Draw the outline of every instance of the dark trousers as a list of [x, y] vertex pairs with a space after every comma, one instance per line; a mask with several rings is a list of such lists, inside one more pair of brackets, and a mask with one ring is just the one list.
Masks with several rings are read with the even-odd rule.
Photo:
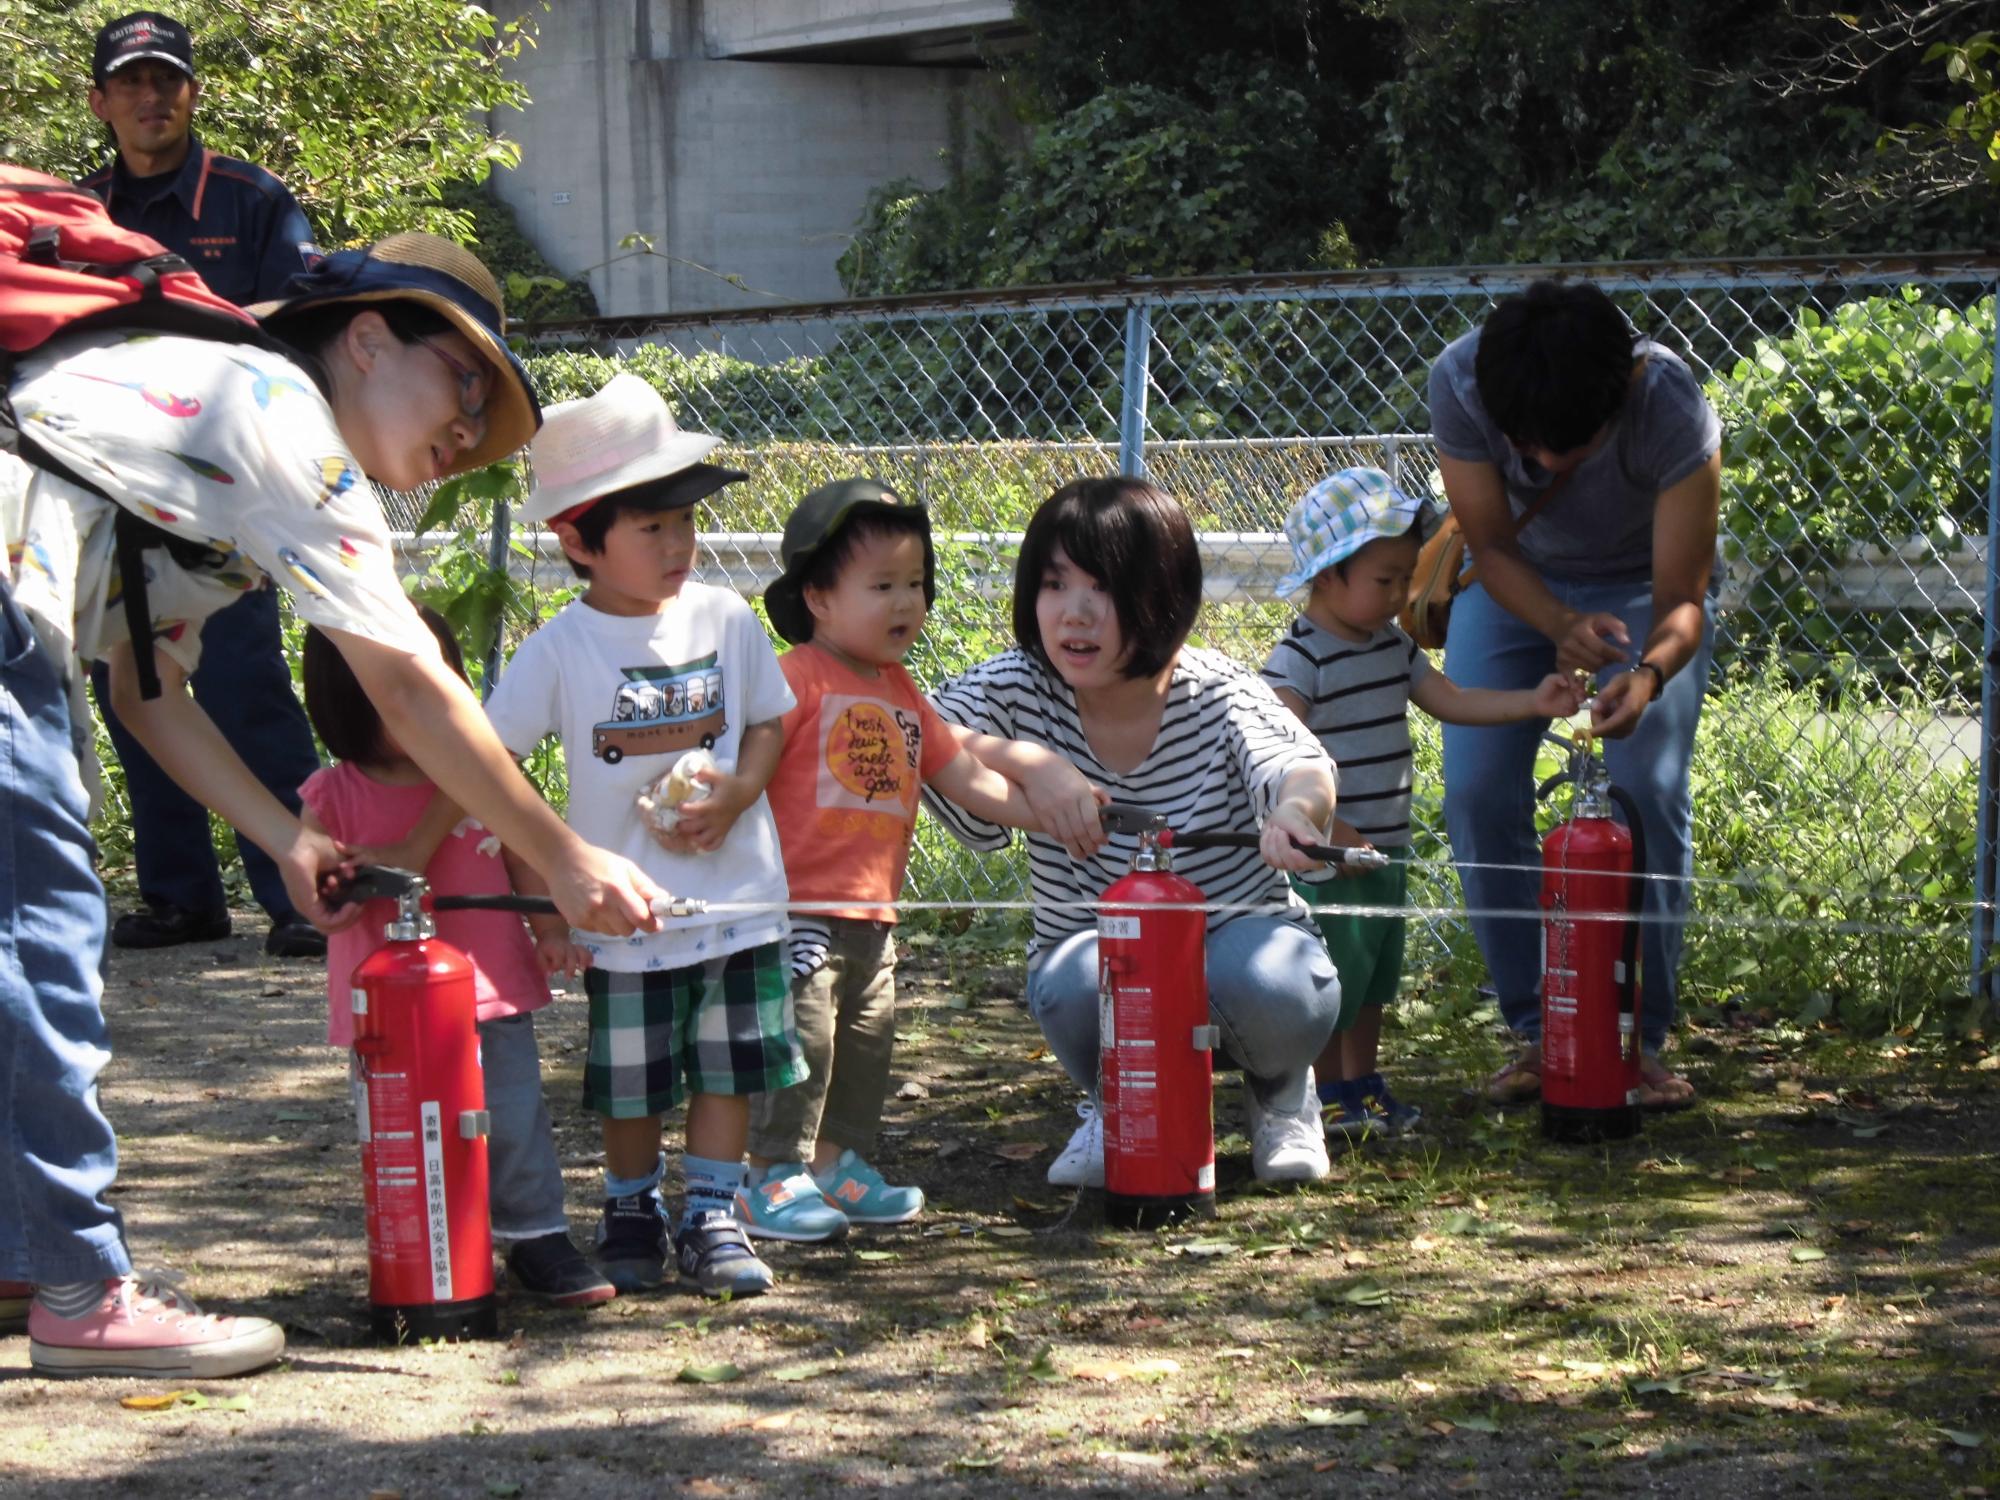
[[[301, 807], [297, 788], [320, 766], [310, 726], [295, 693], [283, 652], [276, 590], [267, 587], [253, 592], [209, 618], [202, 627], [202, 664], [190, 681], [195, 699], [260, 782], [294, 813]], [[145, 900], [195, 911], [215, 911], [227, 904], [211, 835], [208, 810], [175, 784], [122, 725], [111, 708], [107, 672], [100, 662], [91, 669], [96, 701], [126, 776], [140, 894]], [[290, 913], [293, 907], [274, 862], [252, 842], [238, 834], [237, 842], [255, 899], [275, 919]]]

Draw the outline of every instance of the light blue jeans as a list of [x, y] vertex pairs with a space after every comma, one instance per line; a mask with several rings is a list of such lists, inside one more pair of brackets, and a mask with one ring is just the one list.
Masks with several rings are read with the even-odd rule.
[[[1274, 916], [1240, 916], [1208, 934], [1206, 952], [1211, 1018], [1220, 1030], [1223, 1050], [1243, 1068], [1260, 1104], [1274, 1113], [1296, 1112], [1304, 1106], [1306, 1073], [1341, 1019], [1341, 985], [1321, 937], [1302, 923]], [[1096, 1097], [1100, 1051], [1097, 934], [1094, 926], [1074, 933], [1040, 956], [1027, 975], [1027, 1004], [1059, 1062], [1081, 1088]]]
[[4, 580], [0, 578], [0, 1131], [0, 1279], [55, 1284], [120, 1276], [130, 1269], [120, 1215], [103, 1197], [116, 1175], [116, 1136], [99, 1108], [95, 1079], [110, 1055], [101, 1002], [106, 900], [93, 868], [86, 801], [72, 745], [67, 699], [57, 667], [41, 649]]
[[533, 1014], [525, 1013], [478, 1023], [485, 1094], [490, 1117], [489, 1157], [492, 1231], [496, 1242], [505, 1243], [566, 1231], [564, 1187], [544, 1093]]
[[[1444, 810], [1447, 828], [1468, 909], [1521, 911], [1520, 917], [1474, 916], [1471, 925], [1498, 997], [1503, 1020], [1524, 1042], [1539, 1040], [1543, 942], [1539, 912], [1540, 856], [1534, 825], [1534, 759], [1545, 720], [1499, 726], [1443, 727]], [[1646, 710], [1629, 738], [1601, 742], [1613, 783], [1628, 792], [1640, 809], [1649, 873], [1675, 876], [1646, 883], [1645, 911], [1654, 918], [1643, 927], [1641, 1037], [1644, 1051], [1657, 1054], [1673, 1024], [1692, 861], [1690, 769], [1695, 735], [1709, 676], [1715, 613], [1710, 598], [1701, 648]], [[1445, 674], [1461, 688], [1529, 689], [1555, 669], [1555, 644], [1498, 605], [1479, 584], [1454, 602], [1444, 666]], [[1614, 614], [1625, 622], [1635, 654], [1651, 628], [1651, 582], [1589, 582], [1543, 577], [1555, 597], [1581, 612]]]

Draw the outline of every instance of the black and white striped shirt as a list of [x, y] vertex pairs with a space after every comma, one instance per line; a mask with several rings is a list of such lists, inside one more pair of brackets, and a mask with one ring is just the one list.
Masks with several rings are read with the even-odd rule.
[[[1063, 755], [1116, 800], [1163, 813], [1177, 832], [1197, 828], [1256, 829], [1275, 804], [1279, 782], [1296, 766], [1331, 764], [1320, 745], [1257, 677], [1219, 653], [1184, 647], [1173, 669], [1160, 730], [1144, 761], [1128, 774], [1111, 771], [1097, 760], [1084, 736], [1072, 689], [1018, 648], [973, 667], [932, 696], [945, 719], [986, 734], [1042, 745]], [[1136, 835], [1115, 835], [1091, 860], [1078, 864], [1053, 839], [1029, 833], [1030, 879], [1037, 906], [1028, 958], [1096, 920], [1090, 904], [1129, 869], [1138, 844]], [[1216, 903], [1288, 905], [1303, 913], [1284, 876], [1264, 864], [1254, 849], [1180, 851], [1174, 868]], [[926, 792], [928, 810], [962, 843], [987, 851], [1005, 848], [1010, 833]], [[1219, 927], [1240, 913], [1212, 913], [1209, 925]]]
[[1343, 640], [1301, 615], [1274, 648], [1261, 673], [1267, 683], [1295, 691], [1309, 706], [1305, 723], [1341, 767], [1340, 810], [1341, 818], [1378, 848], [1406, 847], [1411, 843], [1411, 741], [1407, 714], [1412, 687], [1431, 670], [1428, 659], [1405, 632], [1390, 624], [1359, 643]]

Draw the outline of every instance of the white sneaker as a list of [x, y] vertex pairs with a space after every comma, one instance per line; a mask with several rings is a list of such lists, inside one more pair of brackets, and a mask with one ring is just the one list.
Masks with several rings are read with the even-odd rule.
[[1068, 1143], [1048, 1169], [1047, 1180], [1052, 1185], [1066, 1187], [1102, 1187], [1105, 1182], [1103, 1123], [1093, 1102], [1087, 1100], [1078, 1103], [1077, 1112], [1083, 1122], [1074, 1132]]
[[1282, 1114], [1267, 1113], [1257, 1101], [1254, 1091], [1248, 1091], [1254, 1176], [1261, 1181], [1319, 1181], [1330, 1175], [1330, 1166], [1313, 1074], [1308, 1068], [1304, 1088], [1304, 1103], [1297, 1112]]

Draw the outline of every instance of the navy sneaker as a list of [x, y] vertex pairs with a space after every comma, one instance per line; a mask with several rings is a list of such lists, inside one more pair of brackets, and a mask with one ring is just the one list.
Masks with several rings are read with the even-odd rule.
[[680, 1285], [714, 1298], [757, 1295], [772, 1288], [776, 1280], [767, 1265], [759, 1259], [741, 1225], [730, 1210], [707, 1209], [685, 1220], [676, 1238]]
[[1413, 1129], [1421, 1116], [1420, 1109], [1396, 1099], [1381, 1074], [1377, 1072], [1358, 1080], [1341, 1081], [1335, 1100], [1324, 1109], [1327, 1133], [1359, 1139], [1372, 1135], [1401, 1135]]
[[615, 1298], [618, 1291], [573, 1244], [566, 1232], [558, 1232], [514, 1243], [508, 1250], [505, 1261], [513, 1279], [525, 1294], [558, 1307], [577, 1307], [597, 1305]]
[[619, 1294], [656, 1290], [665, 1283], [665, 1264], [672, 1242], [658, 1194], [650, 1190], [633, 1196], [606, 1199], [595, 1241], [599, 1268], [608, 1282]]

